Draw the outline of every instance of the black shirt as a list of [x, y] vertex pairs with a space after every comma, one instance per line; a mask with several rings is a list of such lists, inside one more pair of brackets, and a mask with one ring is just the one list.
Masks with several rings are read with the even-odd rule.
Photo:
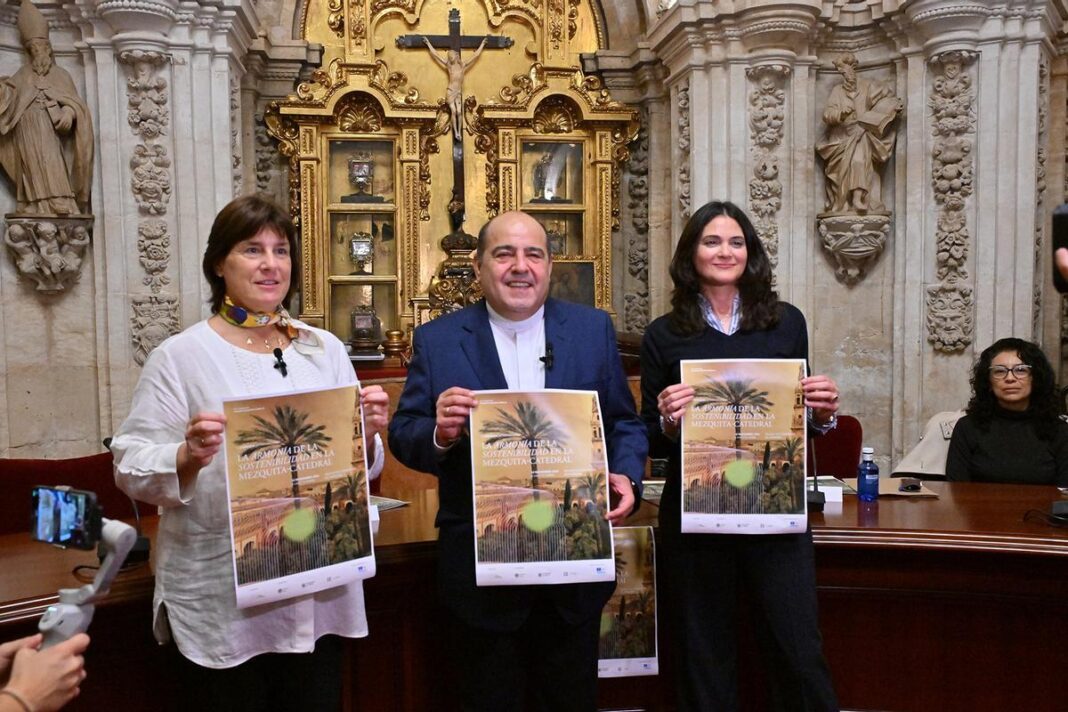
[[1025, 412], [1016, 412], [997, 408], [986, 429], [980, 428], [973, 416], [966, 415], [956, 422], [947, 457], [946, 470], [947, 480], [1023, 484], [1053, 484], [1068, 487], [1068, 423], [1058, 420], [1050, 440], [1041, 440], [1035, 430], [1033, 416]]

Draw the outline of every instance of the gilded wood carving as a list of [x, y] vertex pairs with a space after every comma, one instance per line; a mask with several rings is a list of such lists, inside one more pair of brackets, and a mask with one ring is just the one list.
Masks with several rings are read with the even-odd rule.
[[301, 316], [347, 338], [347, 309], [370, 306], [382, 318], [383, 328], [407, 330], [421, 321], [479, 298], [469, 264], [474, 237], [485, 220], [511, 207], [526, 210], [545, 224], [556, 256], [589, 265], [596, 305], [611, 309], [611, 234], [618, 228], [620, 175], [637, 128], [636, 111], [615, 101], [597, 79], [579, 70], [579, 54], [603, 47], [603, 31], [593, 7], [583, 0], [497, 0], [457, 2], [449, 8], [411, 0], [332, 0], [307, 4], [302, 22], [305, 39], [323, 45], [323, 65], [291, 96], [268, 107], [263, 120], [290, 166], [292, 206], [301, 229], [303, 272]]

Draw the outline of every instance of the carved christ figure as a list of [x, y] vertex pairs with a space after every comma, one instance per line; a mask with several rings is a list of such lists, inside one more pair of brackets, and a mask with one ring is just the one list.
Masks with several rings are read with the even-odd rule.
[[462, 140], [463, 110], [462, 83], [466, 71], [477, 59], [485, 47], [488, 38], [484, 38], [472, 56], [466, 62], [462, 61], [459, 50], [449, 49], [444, 57], [433, 46], [428, 38], [424, 37], [423, 40], [435, 61], [445, 68], [448, 75], [448, 85], [446, 91], [446, 99], [452, 118], [452, 127], [454, 139], [458, 141]]
[[865, 80], [857, 77], [857, 61], [851, 53], [846, 53], [835, 64], [844, 79], [833, 89], [822, 117], [828, 127], [825, 137], [815, 148], [825, 163], [827, 203], [826, 212], [832, 214], [884, 212], [885, 208], [881, 198], [881, 169], [893, 152], [896, 137], [888, 128], [903, 108], [902, 100], [896, 96], [888, 83]]
[[[87, 213], [89, 208], [93, 151], [92, 120], [87, 106], [78, 95], [71, 75], [55, 64], [46, 20], [29, 0], [22, 1], [17, 25], [29, 59], [14, 75], [0, 78], [0, 164], [15, 185], [16, 213], [54, 216]], [[69, 149], [64, 149], [65, 136], [71, 136]]]

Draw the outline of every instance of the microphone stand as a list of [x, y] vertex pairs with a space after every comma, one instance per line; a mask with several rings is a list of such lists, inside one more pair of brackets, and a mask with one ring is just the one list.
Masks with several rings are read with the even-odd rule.
[[818, 487], [818, 468], [816, 452], [810, 439], [808, 446], [811, 450], [813, 467], [813, 472], [811, 477], [812, 485], [811, 489], [806, 490], [806, 494], [807, 508], [809, 512], [823, 512], [826, 500], [826, 495]]

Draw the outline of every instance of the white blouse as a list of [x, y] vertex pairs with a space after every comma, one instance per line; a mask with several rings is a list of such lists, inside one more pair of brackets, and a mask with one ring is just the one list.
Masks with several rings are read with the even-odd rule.
[[[265, 652], [310, 652], [318, 638], [329, 633], [352, 638], [368, 635], [361, 581], [309, 595], [244, 609], [237, 609], [232, 568], [224, 462], [221, 453], [197, 475], [192, 491], [180, 491], [176, 468], [177, 453], [190, 418], [198, 412], [223, 412], [223, 397], [254, 397], [262, 394], [359, 384], [343, 345], [333, 334], [296, 322], [302, 332], [297, 341], [321, 344], [309, 348], [294, 342], [283, 352], [288, 377], [273, 367], [277, 359], [270, 353], [258, 354], [231, 346], [204, 321], [168, 339], [150, 353], [133, 395], [130, 414], [112, 440], [117, 486], [134, 498], [160, 507], [161, 516], [155, 546], [154, 634], [161, 643], [173, 638], [184, 657], [208, 668], [229, 668]], [[376, 433], [373, 462], [368, 473], [369, 480], [379, 476], [385, 459], [381, 439]]]

